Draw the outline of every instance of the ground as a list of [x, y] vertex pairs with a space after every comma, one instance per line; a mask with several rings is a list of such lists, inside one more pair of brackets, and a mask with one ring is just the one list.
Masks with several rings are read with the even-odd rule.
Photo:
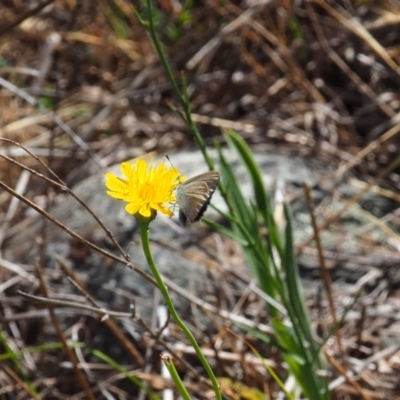
[[[332, 371], [335, 398], [399, 399], [399, 363], [398, 317], [400, 309], [398, 285], [399, 219], [399, 166], [400, 10], [398, 1], [308, 1], [186, 2], [161, 0], [154, 3], [156, 29], [176, 79], [186, 79], [193, 119], [209, 147], [216, 141], [225, 146], [224, 128], [236, 130], [254, 151], [306, 157], [321, 174], [317, 186], [327, 193], [315, 209], [322, 237], [329, 234], [346, 237], [344, 249], [326, 238], [324, 256], [334, 282], [343, 282], [343, 291], [333, 289], [338, 315], [346, 308], [350, 284], [363, 289], [337, 336], [327, 341], [325, 352]], [[43, 208], [50, 205], [65, 188], [35, 175], [24, 174], [14, 160], [54, 179], [35, 156], [40, 157], [69, 188], [105, 167], [148, 153], [165, 154], [180, 150], [196, 150], [196, 143], [182, 119], [180, 109], [148, 33], [135, 16], [134, 9], [146, 20], [145, 2], [133, 3], [126, 0], [93, 2], [68, 0], [48, 1], [5, 0], [0, 6], [0, 137], [15, 141], [30, 149], [30, 156], [13, 142], [0, 141], [0, 222], [0, 243], [3, 250], [31, 223], [34, 213], [30, 204], [12, 202], [10, 187]], [[37, 282], [40, 275], [50, 281], [50, 294], [66, 288], [65, 272], [53, 271], [40, 259], [44, 274], [37, 271], [37, 260], [24, 260], [17, 247], [14, 259], [1, 258], [2, 354], [9, 345], [15, 352], [40, 345], [39, 350], [2, 364], [0, 398], [11, 398], [64, 398], [81, 393], [83, 385], [66, 365], [72, 358], [58, 348], [47, 350], [44, 344], [60, 341], [56, 334], [57, 321], [43, 318], [45, 306], [27, 301], [16, 294], [17, 289], [44, 295]], [[227, 340], [216, 367], [218, 375], [228, 379], [225, 396], [246, 398], [245, 388], [258, 389], [273, 398], [279, 388], [254, 359], [241, 365], [242, 349]], [[116, 322], [111, 328], [121, 344], [112, 355], [156, 391], [169, 385], [159, 373], [160, 343], [149, 359], [144, 356], [155, 343], [137, 339], [135, 360], [125, 326]], [[62, 322], [86, 345], [104, 349], [105, 326], [93, 313], [86, 315], [73, 309]], [[92, 388], [98, 398], [106, 398], [106, 389], [130, 399], [131, 383], [117, 376], [117, 370], [91, 358]], [[296, 241], [301, 268], [310, 268], [313, 280], [320, 262], [316, 245], [309, 239], [313, 231], [308, 218], [302, 229], [309, 234]], [[316, 296], [308, 301], [314, 330], [323, 337], [333, 325], [327, 301]], [[284, 378], [286, 370], [277, 352], [247, 336]], [[199, 368], [189, 384], [193, 397], [213, 398], [208, 386], [201, 381]], [[243, 300], [247, 318], [256, 317], [262, 303], [254, 294]], [[217, 340], [218, 327], [202, 333], [203, 324], [191, 320], [204, 347], [209, 336]], [[235, 244], [224, 238], [226, 253], [234, 266], [242, 264]], [[224, 278], [230, 284], [229, 301], [241, 299], [234, 272]], [[46, 245], [42, 230], [27, 245], [42, 250]], [[360, 215], [346, 214], [344, 208], [355, 195]], [[88, 256], [79, 241], [72, 248], [76, 260]], [[172, 340], [184, 340], [179, 333], [172, 328]], [[331, 172], [324, 174], [316, 166], [319, 162]], [[268, 315], [259, 314], [262, 324], [268, 325]], [[34, 394], [27, 382], [34, 382], [39, 393]], [[185, 348], [185, 359], [198, 367]], [[224, 307], [216, 299], [211, 297], [212, 306]], [[294, 198], [304, 197], [304, 192], [298, 189]], [[90, 231], [87, 240], [97, 241]], [[108, 387], [95, 384], [105, 381]], [[295, 198], [289, 200], [296, 207]]]

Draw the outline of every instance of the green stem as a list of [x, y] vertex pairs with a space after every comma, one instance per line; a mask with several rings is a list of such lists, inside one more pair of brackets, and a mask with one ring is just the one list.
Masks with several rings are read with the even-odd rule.
[[164, 363], [170, 374], [172, 379], [178, 390], [183, 400], [190, 400], [190, 396], [188, 392], [177, 371], [173, 362], [169, 356], [161, 356], [162, 360]]
[[174, 306], [171, 298], [154, 261], [150, 248], [149, 239], [149, 225], [150, 221], [141, 221], [139, 220], [141, 235], [142, 246], [149, 266], [168, 308], [169, 312], [178, 326], [182, 329], [195, 351], [207, 373], [212, 383], [217, 400], [222, 400], [222, 398], [218, 383], [211, 367], [202, 352], [201, 349], [193, 335], [179, 316]]
[[194, 136], [197, 143], [209, 168], [214, 170], [214, 164], [207, 152], [206, 145], [195, 124], [192, 118], [190, 107], [190, 103], [187, 92], [186, 87], [185, 79], [182, 79], [184, 95], [182, 94], [177, 82], [171, 69], [167, 59], [162, 45], [156, 33], [154, 23], [152, 3], [151, 0], [146, 0], [147, 4], [147, 9], [149, 17], [148, 25], [146, 26], [151, 37], [165, 72], [174, 92], [177, 97], [180, 104], [183, 109], [185, 117], [185, 120], [189, 129]]

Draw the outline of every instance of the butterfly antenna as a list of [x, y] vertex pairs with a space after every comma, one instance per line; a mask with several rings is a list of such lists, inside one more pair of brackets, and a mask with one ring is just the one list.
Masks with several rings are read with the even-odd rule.
[[168, 155], [165, 155], [165, 157], [169, 162], [171, 166], [178, 174], [178, 180], [179, 178], [179, 181], [182, 176], [180, 173], [180, 172], [173, 164]]
[[171, 158], [167, 155], [165, 155], [166, 160], [167, 159], [171, 166], [173, 168], [178, 172], [179, 172], [175, 167], [170, 159]]
[[[165, 157], [168, 161], [173, 169], [177, 172], [178, 176], [178, 179], [179, 181], [181, 176], [179, 170], [177, 170], [177, 169], [173, 164], [170, 159], [168, 155], [165, 155]], [[175, 210], [176, 204], [175, 202], [172, 207], [173, 211], [174, 215], [175, 214]]]

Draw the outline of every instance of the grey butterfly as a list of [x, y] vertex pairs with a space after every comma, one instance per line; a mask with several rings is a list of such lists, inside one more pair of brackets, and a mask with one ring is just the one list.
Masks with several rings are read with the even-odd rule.
[[179, 219], [184, 226], [188, 220], [191, 224], [192, 223], [200, 220], [209, 205], [211, 198], [220, 181], [220, 173], [214, 170], [204, 173], [203, 173], [189, 179], [178, 186], [176, 192], [177, 201], [179, 208]]

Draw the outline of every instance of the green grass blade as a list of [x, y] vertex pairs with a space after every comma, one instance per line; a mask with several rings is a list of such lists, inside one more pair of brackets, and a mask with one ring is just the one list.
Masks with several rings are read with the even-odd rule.
[[254, 158], [250, 149], [242, 137], [235, 132], [228, 129], [225, 136], [230, 147], [236, 150], [242, 160], [243, 164], [248, 170], [251, 179], [253, 184], [254, 195], [257, 206], [260, 212], [264, 217], [266, 219], [267, 212], [269, 211], [270, 200], [265, 188], [261, 172]]
[[22, 379], [32, 392], [36, 395], [38, 395], [38, 392], [31, 382], [28, 378], [28, 374], [25, 370], [24, 365], [21, 363], [19, 358], [22, 356], [22, 352], [15, 352], [8, 342], [8, 341], [4, 332], [0, 327], [0, 342], [6, 353], [1, 355], [6, 359], [8, 358], [12, 363], [18, 372]]
[[142, 381], [133, 375], [121, 365], [117, 362], [102, 352], [98, 350], [92, 350], [92, 354], [111, 366], [115, 369], [121, 373], [130, 381], [135, 385], [146, 392], [150, 399], [155, 400], [160, 400], [160, 398], [155, 392], [150, 389], [145, 385], [144, 385]]
[[191, 398], [187, 390], [178, 373], [172, 360], [169, 356], [161, 356], [161, 358], [169, 372], [174, 383], [180, 394], [184, 400], [191, 400]]
[[268, 192], [264, 184], [262, 173], [253, 156], [251, 149], [240, 135], [233, 131], [227, 130], [225, 136], [227, 141], [231, 148], [232, 148], [237, 152], [248, 172], [253, 186], [254, 196], [257, 208], [264, 221], [265, 225], [268, 229], [270, 238], [273, 242], [282, 257], [282, 250], [283, 246], [281, 236], [273, 219], [273, 211], [271, 205], [272, 203]]
[[202, 221], [206, 224], [213, 229], [234, 240], [242, 246], [245, 247], [250, 246], [250, 243], [246, 240], [244, 239], [242, 235], [238, 235], [233, 229], [222, 225], [214, 221], [207, 218], [202, 218]]

